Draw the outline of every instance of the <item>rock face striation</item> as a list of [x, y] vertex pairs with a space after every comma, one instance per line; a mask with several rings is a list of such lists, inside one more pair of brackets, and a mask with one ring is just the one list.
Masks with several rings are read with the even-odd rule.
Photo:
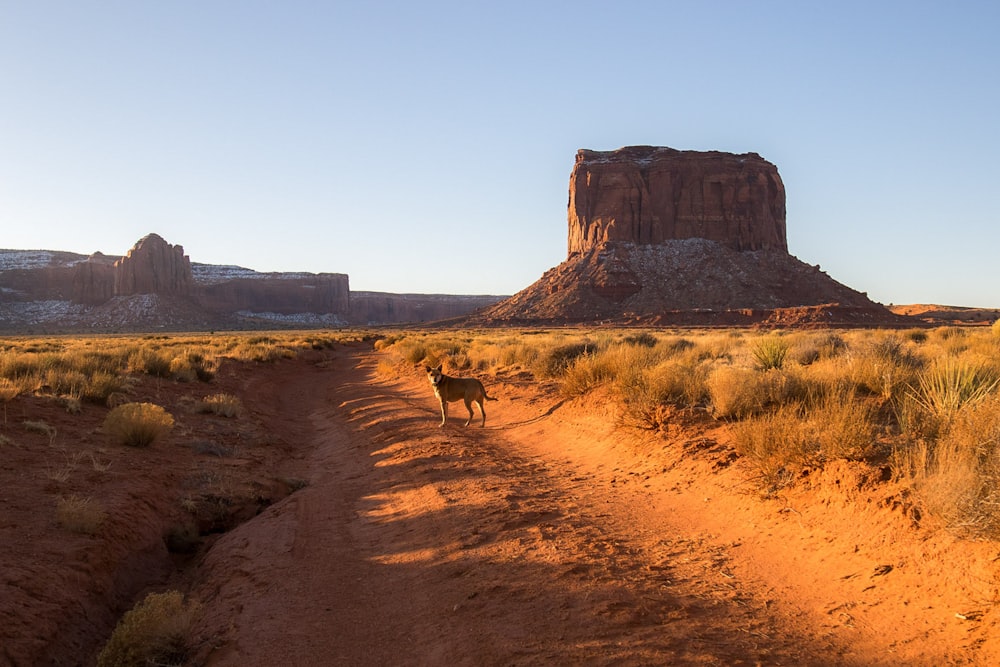
[[[569, 182], [567, 259], [526, 289], [501, 302], [477, 312], [469, 322], [482, 325], [591, 322], [692, 325], [773, 323], [894, 324], [900, 319], [862, 293], [840, 284], [816, 267], [802, 262], [787, 252], [784, 186], [775, 166], [755, 153], [733, 154], [718, 152], [681, 151], [666, 147], [636, 146], [610, 151], [579, 150]], [[799, 323], [793, 310], [800, 309]]]
[[181, 296], [190, 294], [194, 285], [192, 275], [190, 259], [184, 254], [183, 246], [171, 245], [157, 234], [149, 234], [138, 241], [128, 253], [114, 263], [114, 280], [113, 293], [117, 296], [139, 294], [155, 294]]
[[666, 241], [693, 238], [707, 239], [738, 251], [753, 250], [787, 250], [785, 223], [785, 190], [776, 166], [754, 153], [738, 155], [720, 152], [681, 151], [666, 147], [634, 146], [603, 152], [583, 149], [579, 151], [570, 177], [568, 215], [569, 228], [568, 247], [569, 255], [586, 252], [609, 242], [625, 242], [643, 245], [657, 245]]

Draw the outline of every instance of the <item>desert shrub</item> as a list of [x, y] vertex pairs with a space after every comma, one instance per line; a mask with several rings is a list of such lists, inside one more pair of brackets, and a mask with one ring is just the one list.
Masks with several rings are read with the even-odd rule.
[[815, 440], [819, 454], [825, 460], [844, 458], [858, 459], [870, 452], [875, 439], [876, 428], [874, 418], [874, 410], [870, 403], [860, 400], [853, 391], [844, 390], [828, 393], [806, 412], [807, 427]]
[[694, 355], [687, 357], [670, 358], [648, 369], [646, 376], [652, 392], [662, 400], [679, 405], [694, 406], [704, 404], [710, 396], [706, 381], [713, 364], [700, 360]]
[[807, 366], [822, 360], [828, 360], [836, 358], [847, 348], [847, 344], [839, 334], [832, 332], [800, 332], [791, 333], [783, 336], [783, 340], [787, 342], [788, 350], [786, 359], [803, 366]]
[[83, 384], [77, 393], [82, 400], [97, 403], [107, 403], [109, 398], [114, 394], [122, 392], [126, 385], [127, 381], [125, 377], [119, 374], [106, 372], [94, 372]]
[[80, 390], [87, 383], [87, 376], [79, 370], [60, 366], [52, 366], [45, 369], [41, 376], [40, 384], [38, 388], [39, 393], [56, 394], [73, 393]]
[[73, 532], [90, 535], [96, 534], [105, 520], [107, 515], [100, 503], [88, 497], [84, 498], [73, 495], [58, 500], [56, 512], [57, 520], [62, 527]]
[[858, 390], [889, 399], [896, 397], [912, 382], [922, 364], [921, 360], [904, 345], [901, 339], [895, 336], [890, 336], [870, 341], [851, 350], [849, 364], [851, 381]]
[[667, 356], [680, 354], [696, 347], [696, 343], [685, 337], [671, 337], [660, 341], [659, 346]]
[[0, 378], [0, 401], [3, 405], [3, 424], [7, 425], [7, 404], [21, 393], [25, 391], [25, 388], [17, 382], [4, 378]]
[[122, 617], [99, 656], [97, 662], [98, 667], [145, 667], [149, 665], [178, 665], [183, 663], [187, 653], [186, 642], [196, 610], [194, 605], [186, 604], [181, 593], [177, 591], [169, 591], [161, 594], [152, 593]]
[[929, 368], [919, 375], [916, 385], [910, 387], [909, 395], [918, 407], [938, 426], [945, 426], [962, 407], [979, 403], [996, 390], [1000, 379], [995, 371], [981, 363], [971, 362], [965, 359], [947, 356], [936, 359]]
[[610, 382], [615, 382], [619, 395], [627, 395], [636, 378], [641, 375], [655, 357], [655, 353], [650, 346], [637, 346], [621, 343], [591, 352], [585, 352], [579, 356], [575, 357], [563, 373], [561, 386], [564, 394], [571, 396], [580, 394], [596, 386]]
[[801, 417], [800, 405], [788, 404], [771, 411], [731, 424], [730, 429], [736, 451], [745, 458], [767, 490], [772, 491], [790, 484], [795, 476], [795, 469], [815, 458], [817, 447]]
[[764, 372], [732, 366], [719, 366], [708, 375], [705, 381], [713, 412], [717, 417], [728, 418], [740, 418], [763, 412], [765, 408], [794, 400], [801, 394], [801, 384], [796, 375], [781, 370], [773, 369]]
[[870, 451], [875, 440], [876, 426], [872, 406], [846, 389], [820, 396], [811, 403], [795, 398], [730, 425], [737, 453], [746, 456], [768, 486], [773, 488], [789, 483], [796, 467], [821, 464], [826, 461], [845, 458], [861, 458]]
[[923, 439], [906, 443], [895, 455], [896, 466], [915, 488], [926, 510], [942, 519], [949, 528], [961, 534], [979, 538], [1000, 539], [1000, 397], [994, 394], [976, 403], [967, 403], [957, 410], [938, 439]]
[[592, 341], [582, 341], [557, 345], [540, 352], [533, 369], [538, 376], [551, 378], [560, 376], [571, 366], [576, 359], [582, 355], [595, 352], [598, 348]]
[[529, 368], [536, 364], [539, 354], [538, 348], [530, 344], [517, 340], [513, 340], [501, 345], [497, 359], [497, 365], [501, 367], [509, 367], [518, 366], [524, 368]]
[[245, 340], [241, 340], [229, 351], [229, 355], [238, 360], [260, 362], [272, 362], [284, 358], [289, 358], [296, 355], [293, 351], [280, 345], [275, 339], [267, 336], [254, 336]]
[[387, 350], [400, 338], [397, 336], [388, 335], [378, 339], [374, 343], [374, 350], [379, 351]]
[[403, 360], [411, 364], [417, 364], [425, 361], [428, 356], [428, 349], [426, 345], [421, 342], [415, 341], [406, 341], [398, 344]]
[[164, 352], [149, 345], [144, 345], [134, 350], [130, 355], [128, 361], [128, 368], [131, 372], [144, 373], [156, 377], [166, 378], [170, 376], [170, 357]]
[[757, 375], [753, 370], [728, 366], [722, 366], [713, 371], [708, 377], [706, 382], [713, 412], [717, 417], [740, 417], [749, 415], [758, 410], [761, 404], [759, 397], [752, 389]]
[[685, 359], [670, 358], [650, 367], [637, 367], [634, 372], [622, 375], [615, 382], [616, 391], [622, 408], [620, 416], [623, 422], [628, 425], [654, 429], [665, 426], [669, 405], [688, 406], [700, 404], [708, 396], [705, 381], [708, 365], [699, 363], [695, 356]]
[[188, 359], [182, 356], [178, 356], [170, 360], [169, 367], [169, 376], [179, 382], [192, 382], [197, 380], [197, 374], [195, 369]]
[[638, 332], [640, 333], [628, 334], [623, 337], [622, 342], [628, 345], [650, 347], [654, 347], [658, 344], [658, 340], [657, 336], [649, 332]]
[[598, 386], [607, 382], [613, 378], [613, 369], [606, 357], [584, 353], [574, 359], [561, 373], [560, 390], [566, 396], [578, 396]]
[[996, 338], [1000, 338], [1000, 319], [996, 319], [991, 326], [991, 330], [992, 336]]
[[169, 432], [174, 424], [173, 418], [163, 407], [150, 403], [125, 403], [114, 408], [109, 412], [104, 422], [104, 429], [107, 434], [122, 444], [137, 447], [144, 447], [152, 444], [155, 440]]
[[6, 402], [11, 400], [20, 394], [23, 390], [22, 386], [10, 379], [0, 377], [0, 401]]
[[240, 416], [244, 410], [240, 398], [230, 394], [221, 393], [204, 397], [196, 406], [199, 412], [216, 414], [227, 417], [233, 417]]
[[782, 369], [789, 349], [788, 343], [777, 336], [768, 336], [758, 340], [751, 345], [751, 352], [760, 370]]
[[[181, 358], [185, 359], [187, 368], [193, 371], [195, 379], [202, 382], [209, 382], [214, 378], [215, 374], [214, 365], [216, 364], [202, 352], [195, 350], [190, 350]], [[311, 344], [315, 350], [319, 344], [315, 342]]]

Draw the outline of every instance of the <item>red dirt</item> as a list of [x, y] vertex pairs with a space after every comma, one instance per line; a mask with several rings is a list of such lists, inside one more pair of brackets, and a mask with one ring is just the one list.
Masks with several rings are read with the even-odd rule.
[[[955, 540], [915, 512], [904, 492], [875, 469], [847, 462], [803, 474], [792, 491], [762, 499], [730, 447], [725, 426], [699, 413], [677, 412], [664, 432], [643, 432], [617, 426], [613, 405], [599, 395], [563, 402], [553, 388], [522, 377], [483, 378], [492, 396], [486, 428], [465, 427], [454, 404], [448, 425], [440, 429], [434, 394], [416, 368], [390, 379], [375, 375], [379, 355], [359, 344], [266, 365], [226, 365], [211, 387], [160, 383], [159, 403], [178, 405], [179, 396], [239, 390], [250, 416], [242, 421], [184, 413], [172, 439], [143, 451], [97, 445], [96, 416], [44, 414], [60, 427], [92, 419], [81, 446], [115, 460], [108, 472], [74, 470], [67, 481], [37, 480], [27, 456], [40, 448], [19, 431], [3, 449], [0, 563], [5, 590], [0, 602], [0, 656], [13, 664], [89, 664], [118, 614], [146, 589], [181, 588], [202, 605], [191, 665], [745, 664], [878, 665], [998, 664], [998, 544]], [[226, 488], [246, 515], [287, 491], [276, 480], [300, 476], [309, 484], [207, 544], [193, 560], [164, 558], [163, 528], [191, 518], [178, 499], [211, 496], [204, 487]], [[55, 494], [85, 491], [102, 500], [112, 518], [96, 537], [71, 536], [52, 524]], [[140, 557], [123, 555], [129, 526], [147, 535], [145, 552], [158, 573], [139, 584]], [[211, 426], [216, 444], [243, 443], [227, 456], [200, 455], [189, 444]], [[39, 404], [17, 400], [7, 407], [32, 420]], [[100, 595], [116, 584], [121, 592], [101, 611]], [[248, 489], [273, 490], [255, 502]]]

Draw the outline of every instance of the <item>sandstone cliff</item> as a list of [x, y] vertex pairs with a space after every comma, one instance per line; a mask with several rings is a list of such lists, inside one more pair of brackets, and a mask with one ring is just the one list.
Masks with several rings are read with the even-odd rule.
[[785, 191], [776, 167], [755, 153], [737, 155], [719, 152], [680, 151], [669, 148], [638, 146], [611, 151], [578, 150], [570, 179], [568, 215], [569, 229], [568, 254], [587, 251], [608, 242], [628, 242], [636, 244], [660, 244], [668, 240], [699, 238], [711, 240], [736, 250], [787, 250], [785, 226]]
[[349, 277], [344, 273], [260, 273], [238, 267], [223, 267], [195, 264], [195, 300], [206, 309], [215, 312], [246, 311], [253, 313], [269, 312], [284, 315], [299, 313], [334, 313], [346, 320], [350, 305]]
[[427, 321], [461, 316], [504, 297], [400, 294], [361, 292], [352, 295], [346, 273], [262, 273], [240, 267], [192, 263], [179, 245], [171, 245], [156, 233], [144, 236], [123, 258], [96, 253], [88, 256], [63, 251], [0, 250], [0, 332], [21, 333], [71, 331], [115, 331], [255, 329], [298, 327], [334, 327], [349, 324], [386, 324]]
[[509, 324], [605, 322], [643, 324], [740, 324], [790, 322], [796, 318], [787, 309], [803, 309], [803, 319], [830, 324], [890, 324], [902, 321], [885, 308], [787, 252], [784, 187], [776, 167], [753, 152], [739, 155], [716, 152], [679, 151], [669, 148], [638, 146], [606, 152], [579, 150], [570, 178], [568, 210], [568, 255], [566, 261], [545, 273], [537, 282], [508, 299], [477, 312], [468, 322], [472, 324]]
[[193, 285], [190, 259], [184, 254], [182, 246], [169, 244], [157, 234], [150, 234], [138, 241], [128, 253], [114, 264], [114, 295], [152, 294], [171, 295], [186, 295], [190, 293]]

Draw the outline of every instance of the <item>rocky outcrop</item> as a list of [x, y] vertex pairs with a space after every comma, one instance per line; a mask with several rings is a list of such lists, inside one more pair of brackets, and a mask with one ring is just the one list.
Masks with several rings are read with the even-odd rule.
[[579, 150], [570, 178], [568, 212], [568, 259], [544, 274], [540, 280], [506, 300], [477, 312], [467, 322], [476, 325], [603, 322], [624, 324], [725, 325], [758, 323], [780, 325], [800, 317], [802, 323], [858, 325], [893, 324], [902, 321], [864, 294], [839, 283], [814, 266], [802, 262], [787, 252], [784, 188], [776, 167], [753, 152], [739, 155], [717, 152], [693, 152], [639, 145], [606, 152]]
[[568, 254], [582, 253], [606, 243], [660, 244], [665, 241], [692, 238], [709, 239], [736, 250], [772, 250], [787, 251], [784, 186], [775, 166], [755, 153], [737, 154], [718, 152], [682, 151], [664, 147], [634, 146], [611, 151], [579, 150], [570, 178], [568, 214]]
[[171, 245], [157, 234], [150, 234], [138, 241], [128, 253], [114, 264], [114, 295], [121, 296], [140, 294], [153, 294], [179, 296], [190, 294], [193, 286], [193, 282], [190, 259], [185, 254], [181, 245]]
[[457, 317], [504, 298], [497, 296], [431, 295], [359, 292], [352, 295], [346, 273], [262, 273], [240, 267], [191, 263], [181, 246], [171, 245], [158, 235], [152, 233], [139, 241], [124, 258], [97, 253], [87, 256], [69, 252], [38, 250], [0, 250], [0, 332], [18, 333], [238, 329], [305, 328], [429, 321]]
[[822, 304], [836, 310], [842, 308], [885, 311], [864, 294], [838, 283], [816, 266], [804, 263], [787, 253], [766, 250], [741, 252], [707, 239], [670, 240], [656, 246], [611, 242], [578, 254], [545, 273], [539, 281], [506, 300], [480, 312], [477, 316], [496, 324], [609, 322], [657, 324], [742, 324], [768, 321], [772, 310]]
[[116, 263], [118, 258], [109, 257], [98, 252], [88, 257], [85, 261], [77, 262], [73, 268], [73, 283], [72, 300], [77, 303], [96, 305], [106, 302], [114, 296]]

